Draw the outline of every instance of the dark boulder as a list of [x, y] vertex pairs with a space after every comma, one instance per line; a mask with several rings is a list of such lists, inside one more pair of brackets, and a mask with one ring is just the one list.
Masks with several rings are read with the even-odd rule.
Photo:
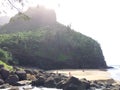
[[46, 79], [45, 82], [44, 86], [50, 88], [55, 88], [56, 87], [56, 83], [54, 78], [52, 77], [50, 77]]
[[25, 74], [29, 74], [33, 75], [35, 73], [33, 71], [29, 69], [27, 69], [23, 70], [27, 73]]
[[24, 71], [16, 71], [17, 76], [18, 74], [19, 80], [26, 80], [27, 78], [26, 72]]
[[97, 83], [93, 83], [93, 81], [90, 85], [91, 87], [100, 88], [102, 87]]
[[69, 85], [62, 89], [65, 90], [87, 90], [85, 89], [78, 89], [78, 86], [74, 84], [70, 83]]
[[9, 71], [3, 68], [1, 70], [0, 68], [0, 73], [1, 75], [4, 80], [7, 79], [10, 73]]
[[63, 88], [64, 88], [66, 81], [64, 80], [62, 80], [56, 84], [56, 88], [60, 89]]
[[31, 82], [32, 86], [44, 86], [45, 82], [45, 80], [46, 78], [42, 76], [41, 75], [38, 79]]
[[61, 77], [54, 77], [55, 82], [58, 83], [62, 80], [66, 80], [64, 79], [60, 76]]
[[6, 83], [9, 83], [11, 85], [16, 85], [19, 80], [19, 77], [16, 75], [11, 75], [6, 79]]
[[36, 75], [40, 74], [38, 70], [33, 70], [33, 74]]
[[4, 84], [4, 80], [0, 79], [0, 85]]
[[72, 77], [70, 77], [66, 82], [64, 85], [63, 90], [86, 90], [90, 88], [90, 83], [86, 81], [82, 81], [84, 80], [80, 81], [78, 78]]

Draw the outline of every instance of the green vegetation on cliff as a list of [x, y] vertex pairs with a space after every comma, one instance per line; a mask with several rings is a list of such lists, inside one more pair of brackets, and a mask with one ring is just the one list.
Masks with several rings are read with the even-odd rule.
[[[47, 10], [40, 7], [36, 9], [29, 9], [29, 10], [25, 12], [25, 17], [24, 15], [18, 14], [10, 20], [10, 22], [2, 27], [0, 30], [0, 48], [5, 49], [9, 52], [10, 52], [12, 56], [12, 60], [10, 60], [9, 64], [15, 64], [16, 62], [20, 65], [27, 66], [33, 66], [45, 69], [53, 69], [72, 68], [104, 68], [107, 66], [106, 65], [102, 51], [99, 44], [94, 40], [91, 38], [84, 35], [73, 30], [68, 26], [65, 26], [57, 22], [56, 23], [56, 18], [55, 13], [51, 10]], [[48, 18], [47, 15], [51, 15]], [[37, 13], [40, 12], [40, 14]]]
[[5, 69], [12, 71], [13, 69], [13, 67], [9, 65], [8, 65], [2, 61], [0, 59], [0, 65], [3, 65]]

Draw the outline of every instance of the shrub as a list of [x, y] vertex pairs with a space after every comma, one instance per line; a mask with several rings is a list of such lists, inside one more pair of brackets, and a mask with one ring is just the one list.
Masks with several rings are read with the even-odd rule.
[[7, 63], [9, 59], [10, 61], [12, 59], [12, 55], [7, 51], [4, 50], [0, 48], [0, 60], [2, 60], [2, 61]]

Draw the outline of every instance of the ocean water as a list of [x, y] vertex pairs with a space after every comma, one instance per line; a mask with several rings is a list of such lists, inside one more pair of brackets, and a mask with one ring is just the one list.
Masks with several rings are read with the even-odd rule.
[[[20, 85], [19, 90], [63, 90], [61, 89], [51, 88], [39, 87], [33, 87], [30, 85], [26, 85], [28, 86], [21, 86]], [[9, 90], [11, 88], [7, 88], [5, 89], [0, 89], [1, 90]], [[14, 87], [12, 88], [16, 88], [18, 87]]]
[[108, 69], [108, 71], [111, 75], [111, 79], [112, 77], [115, 81], [116, 80], [120, 81], [120, 65], [112, 65], [114, 66], [111, 66], [115, 68]]

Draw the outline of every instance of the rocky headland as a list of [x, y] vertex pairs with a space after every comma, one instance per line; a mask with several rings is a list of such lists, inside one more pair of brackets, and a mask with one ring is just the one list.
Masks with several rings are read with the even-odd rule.
[[[56, 15], [54, 10], [50, 10], [45, 8], [45, 7], [40, 6], [33, 8], [29, 8], [26, 12], [17, 14], [10, 19], [9, 23], [6, 24], [0, 27], [0, 47], [2, 55], [0, 59], [1, 60], [8, 64], [13, 65], [27, 66], [40, 68], [45, 70], [62, 69], [81, 69], [83, 68], [90, 69], [88, 68], [95, 69], [107, 68], [107, 67], [101, 47], [99, 43], [90, 37], [86, 36], [79, 32], [77, 32], [70, 27], [70, 25], [66, 26], [56, 21]], [[7, 58], [5, 54], [8, 53]]]
[[[50, 10], [40, 6], [33, 8], [29, 8], [26, 12], [17, 14], [13, 17], [10, 19], [9, 23], [6, 24], [0, 27], [0, 61], [1, 61], [9, 65], [11, 65], [14, 67], [8, 67], [10, 70], [5, 69], [4, 65], [0, 65], [0, 88], [8, 88], [6, 87], [13, 88], [8, 90], [18, 90], [20, 85], [21, 86], [30, 85], [38, 87], [59, 88], [65, 90], [94, 90], [97, 88], [99, 88], [103, 90], [115, 90], [113, 89], [119, 90], [120, 88], [119, 84], [118, 84], [112, 79], [111, 78], [106, 80], [90, 80], [83, 78], [79, 79], [73, 75], [70, 74], [67, 76], [58, 72], [54, 73], [45, 71], [46, 70], [61, 69], [106, 69], [107, 67], [102, 50], [99, 43], [93, 39], [76, 31], [72, 29], [70, 25], [66, 26], [56, 21], [56, 15], [54, 10]], [[35, 70], [33, 69], [22, 69], [15, 66], [21, 66], [40, 68]], [[15, 89], [10, 86], [17, 86], [18, 89]]]
[[[0, 69], [0, 89], [10, 88], [8, 89], [11, 90], [19, 90], [19, 86], [31, 85], [33, 88], [36, 87], [40, 87], [55, 88], [66, 90], [94, 90], [98, 89], [103, 90], [119, 90], [120, 88], [120, 83], [118, 83], [112, 79], [110, 78], [111, 79], [101, 80], [88, 80], [84, 78], [80, 79], [76, 77], [75, 77], [69, 73], [68, 72], [68, 76], [65, 75], [58, 72], [54, 73], [46, 71], [39, 69], [21, 69], [17, 67], [14, 67], [14, 71], [9, 71], [3, 68], [5, 67], [1, 66]], [[32, 87], [31, 89], [27, 88], [24, 88], [23, 86], [23, 90], [32, 90]]]

